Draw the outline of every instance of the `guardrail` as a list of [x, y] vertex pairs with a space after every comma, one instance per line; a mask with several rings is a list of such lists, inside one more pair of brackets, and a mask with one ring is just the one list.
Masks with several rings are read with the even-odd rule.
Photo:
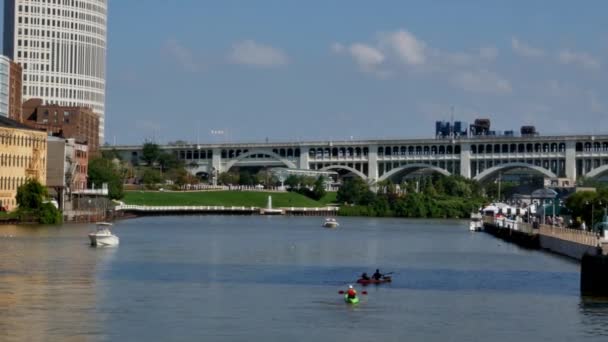
[[[156, 206], [134, 205], [129, 205], [125, 204], [116, 206], [114, 210], [121, 211], [131, 211], [154, 212], [179, 211], [190, 212], [188, 211], [197, 212], [214, 211], [212, 212], [224, 211], [228, 212], [235, 211], [246, 212], [244, 211], [253, 212], [257, 212], [268, 208], [264, 208], [249, 206]], [[271, 209], [282, 210], [288, 212], [336, 212], [340, 209], [337, 207], [280, 207]]]
[[523, 222], [518, 222], [513, 220], [499, 219], [492, 217], [484, 217], [483, 220], [484, 224], [489, 224], [504, 229], [509, 229], [533, 235], [537, 234], [567, 241], [593, 247], [597, 247], [601, 239], [601, 235], [597, 233], [583, 230], [540, 224], [537, 229], [531, 224]]
[[561, 227], [557, 227], [546, 225], [540, 225], [539, 232], [541, 235], [553, 237], [559, 239], [577, 243], [593, 247], [597, 247], [601, 237], [598, 233], [575, 229], [565, 228]]

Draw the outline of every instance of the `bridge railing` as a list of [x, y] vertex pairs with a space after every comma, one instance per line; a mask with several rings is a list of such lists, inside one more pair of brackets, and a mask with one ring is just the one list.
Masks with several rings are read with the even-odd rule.
[[601, 236], [595, 232], [591, 232], [577, 229], [566, 228], [562, 227], [556, 227], [548, 225], [540, 225], [539, 233], [542, 235], [552, 237], [559, 239], [573, 242], [593, 247], [598, 246]]
[[[156, 211], [160, 212], [167, 211], [248, 211], [255, 212], [265, 208], [249, 206], [157, 206], [133, 205], [123, 204], [115, 207], [115, 210], [120, 211], [130, 210], [131, 211], [147, 211], [152, 212]], [[273, 209], [280, 209], [288, 211], [313, 212], [336, 212], [340, 209], [337, 207], [279, 207]]]

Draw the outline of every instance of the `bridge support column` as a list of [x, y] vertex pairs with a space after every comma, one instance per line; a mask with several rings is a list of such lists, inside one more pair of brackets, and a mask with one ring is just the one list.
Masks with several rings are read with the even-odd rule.
[[220, 173], [223, 172], [221, 165], [221, 149], [213, 149], [212, 152], [213, 153], [212, 158], [211, 169], [209, 172], [213, 182], [213, 185], [217, 185], [217, 179]]
[[300, 169], [304, 169], [308, 170], [309, 168], [309, 148], [307, 147], [301, 147], [300, 150], [299, 164], [298, 167]]
[[368, 156], [368, 180], [373, 183], [377, 182], [377, 181], [379, 177], [378, 170], [378, 161], [377, 148], [379, 148], [375, 145], [372, 145], [368, 146], [369, 151]]
[[576, 181], [576, 141], [567, 141], [566, 144], [565, 170], [565, 175], [571, 182], [575, 183]]
[[469, 179], [473, 178], [471, 176], [471, 157], [470, 144], [466, 143], [462, 143], [461, 145], [460, 162], [460, 175], [465, 178]]

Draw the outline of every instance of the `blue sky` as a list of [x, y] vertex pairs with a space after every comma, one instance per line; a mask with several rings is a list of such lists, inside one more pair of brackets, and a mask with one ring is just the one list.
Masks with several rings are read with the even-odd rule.
[[[608, 1], [456, 1], [270, 0], [266, 1], [202, 0], [110, 0], [106, 127], [106, 140], [120, 144], [137, 143], [153, 136], [159, 143], [180, 139], [200, 142], [285, 140], [348, 139], [403, 137], [432, 137], [435, 120], [449, 120], [452, 105], [455, 119], [470, 122], [479, 117], [491, 118], [495, 130], [517, 129], [524, 124], [536, 125], [542, 133], [608, 133], [608, 24], [606, 20]], [[211, 130], [222, 130], [224, 135], [212, 135]]]

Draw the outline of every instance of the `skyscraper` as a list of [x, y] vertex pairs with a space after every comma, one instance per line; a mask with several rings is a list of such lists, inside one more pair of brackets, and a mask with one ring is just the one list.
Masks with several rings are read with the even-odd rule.
[[66, 106], [89, 107], [100, 116], [99, 138], [102, 143], [104, 136], [107, 22], [107, 0], [4, 0], [4, 54], [20, 64], [23, 70], [22, 96], [24, 101], [31, 98], [41, 98], [45, 103]]

